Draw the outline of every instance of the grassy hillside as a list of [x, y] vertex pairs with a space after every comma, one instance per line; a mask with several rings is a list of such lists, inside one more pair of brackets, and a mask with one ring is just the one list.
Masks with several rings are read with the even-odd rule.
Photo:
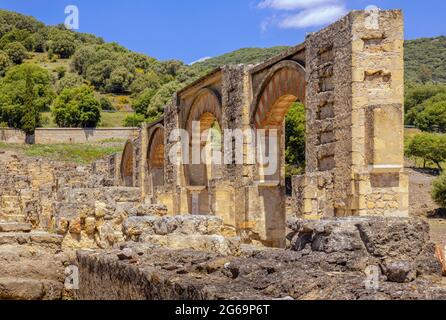
[[432, 80], [436, 82], [446, 83], [446, 36], [442, 36], [435, 38], [423, 38], [415, 40], [406, 41], [405, 46], [405, 62], [406, 80], [410, 82], [419, 82], [418, 75], [420, 69], [423, 65], [428, 67], [432, 73]]
[[[143, 54], [133, 52], [115, 43], [106, 43], [98, 36], [68, 31], [62, 26], [47, 26], [33, 18], [0, 9], [0, 89], [2, 89], [2, 81], [10, 69], [23, 63], [30, 63], [41, 67], [50, 75], [53, 94], [50, 102], [43, 108], [44, 126], [56, 126], [49, 112], [58, 95], [65, 89], [87, 84], [93, 88], [97, 101], [108, 101], [117, 113], [102, 113], [100, 126], [122, 126], [124, 119], [135, 111], [148, 121], [153, 121], [162, 116], [164, 107], [175, 91], [215, 68], [227, 64], [257, 64], [281, 53], [290, 47], [282, 46], [267, 48], [244, 48], [189, 66], [178, 60], [161, 61]], [[407, 82], [435, 82], [446, 83], [446, 36], [407, 41], [405, 45], [406, 53], [405, 58]], [[10, 112], [11, 106], [0, 101], [0, 125], [6, 123], [11, 126], [6, 116], [2, 117], [2, 107]], [[17, 47], [22, 47], [23, 59]], [[7, 89], [2, 93], [7, 95]]]
[[[406, 80], [409, 82], [420, 82], [418, 75], [422, 66], [427, 66], [432, 72], [432, 80], [435, 82], [446, 83], [446, 36], [442, 36], [435, 38], [423, 38], [415, 40], [410, 40], [405, 42], [405, 62]], [[268, 59], [290, 48], [286, 46], [279, 46], [270, 48], [245, 48], [216, 57], [193, 65], [192, 68], [208, 69], [212, 69], [225, 64], [237, 64], [241, 63], [250, 64], [255, 64]]]
[[244, 48], [216, 57], [194, 64], [191, 68], [209, 69], [213, 69], [226, 64], [256, 64], [266, 60], [277, 55], [290, 48], [286, 46], [276, 46], [278, 47], [266, 48]]

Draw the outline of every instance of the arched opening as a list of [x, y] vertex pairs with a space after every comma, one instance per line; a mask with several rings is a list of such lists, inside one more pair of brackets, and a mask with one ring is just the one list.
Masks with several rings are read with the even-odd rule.
[[190, 136], [189, 155], [189, 163], [184, 168], [186, 187], [188, 191], [188, 199], [189, 213], [197, 215], [206, 215], [213, 214], [212, 207], [212, 196], [211, 189], [213, 181], [221, 177], [221, 166], [216, 159], [218, 152], [222, 150], [221, 142], [222, 140], [221, 125], [221, 109], [220, 100], [217, 94], [210, 90], [206, 89], [201, 92], [195, 100], [192, 106], [188, 119], [186, 127]]
[[259, 201], [260, 211], [258, 219], [262, 221], [256, 228], [255, 232], [265, 244], [273, 246], [283, 246], [285, 237], [286, 205], [286, 193], [291, 191], [286, 182], [289, 175], [299, 172], [293, 169], [301, 169], [304, 164], [305, 155], [301, 155], [305, 148], [305, 141], [295, 141], [299, 139], [305, 139], [305, 110], [303, 106], [305, 102], [305, 88], [306, 84], [304, 67], [293, 61], [283, 61], [272, 67], [270, 71], [261, 84], [255, 96], [251, 117], [251, 124], [256, 129], [257, 137], [257, 163], [255, 177]]
[[150, 193], [154, 193], [156, 188], [159, 187], [164, 186], [164, 164], [165, 159], [164, 148], [165, 148], [164, 141], [164, 129], [161, 127], [159, 127], [154, 130], [152, 135], [149, 141], [149, 145], [147, 153], [147, 163], [149, 182]]
[[121, 162], [121, 178], [123, 185], [129, 187], [133, 187], [134, 185], [134, 147], [131, 141], [128, 141], [124, 149]]

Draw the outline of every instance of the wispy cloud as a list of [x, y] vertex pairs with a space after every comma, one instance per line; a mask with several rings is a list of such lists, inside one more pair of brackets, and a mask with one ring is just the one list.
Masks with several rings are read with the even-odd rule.
[[320, 7], [309, 9], [304, 10], [296, 14], [285, 17], [279, 24], [279, 27], [284, 28], [304, 28], [308, 27], [325, 25], [337, 20], [346, 14], [347, 10], [344, 6], [334, 5], [332, 6], [328, 6]]
[[[347, 11], [344, 0], [262, 0], [257, 7], [261, 9], [268, 9], [273, 10], [275, 14], [265, 19], [261, 25], [261, 30], [264, 31], [274, 24], [280, 28], [304, 28], [325, 25], [335, 21], [347, 13]], [[277, 18], [277, 12], [286, 12], [279, 18]]]
[[204, 57], [202, 58], [201, 58], [197, 60], [190, 63], [188, 64], [191, 65], [198, 63], [203, 62], [212, 58], [213, 57]]

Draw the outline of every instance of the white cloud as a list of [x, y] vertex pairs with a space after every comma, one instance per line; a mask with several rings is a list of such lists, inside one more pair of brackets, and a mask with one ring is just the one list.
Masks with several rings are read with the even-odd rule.
[[192, 64], [203, 62], [212, 58], [213, 57], [205, 57], [201, 58], [197, 60], [190, 63], [189, 65], [194, 65]]
[[269, 8], [280, 10], [293, 10], [297, 9], [310, 8], [316, 6], [324, 5], [332, 3], [337, 2], [337, 0], [264, 0], [258, 4], [258, 7], [262, 9]]
[[333, 5], [329, 6], [324, 6], [303, 10], [296, 14], [285, 17], [282, 21], [278, 24], [280, 28], [302, 28], [325, 25], [333, 22], [337, 20], [343, 16], [347, 13], [345, 6], [341, 5]]
[[262, 0], [257, 7], [261, 9], [269, 9], [277, 12], [286, 11], [287, 13], [281, 15], [279, 19], [276, 14], [267, 18], [262, 22], [260, 27], [263, 32], [267, 30], [270, 26], [274, 25], [280, 28], [303, 28], [326, 25], [335, 21], [347, 13], [347, 10], [345, 6], [345, 0]]

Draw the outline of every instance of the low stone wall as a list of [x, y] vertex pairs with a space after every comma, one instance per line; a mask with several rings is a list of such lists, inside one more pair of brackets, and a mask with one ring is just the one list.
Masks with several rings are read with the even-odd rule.
[[19, 130], [12, 129], [6, 128], [0, 128], [0, 142], [7, 143], [21, 144], [25, 143], [26, 136], [25, 133]]
[[124, 140], [136, 137], [139, 133], [139, 128], [104, 128], [86, 129], [72, 128], [74, 129], [66, 128], [49, 128], [47, 129], [40, 129], [36, 130], [35, 139], [36, 144], [70, 143], [77, 143], [96, 142], [109, 139], [124, 139]]
[[[98, 142], [99, 141], [111, 139], [122, 139], [120, 140], [134, 139], [139, 133], [141, 129], [134, 127], [136, 128], [93, 128], [89, 129], [75, 128], [41, 128], [36, 130], [34, 142], [38, 144], [76, 143]], [[6, 143], [25, 144], [26, 135], [22, 131], [8, 128], [0, 128], [0, 142]]]
[[425, 222], [415, 219], [352, 218], [348, 219], [332, 219], [320, 221], [293, 220], [289, 222], [291, 250], [261, 248], [243, 245], [240, 256], [222, 255], [217, 253], [192, 250], [172, 250], [152, 244], [128, 242], [115, 249], [77, 252], [77, 261], [80, 276], [79, 289], [75, 294], [77, 299], [99, 300], [103, 299], [112, 300], [140, 299], [144, 300], [181, 299], [193, 300], [210, 299], [228, 300], [255, 299], [338, 300], [446, 300], [446, 289], [441, 284], [441, 264], [435, 259], [434, 246], [429, 239], [429, 227]]

